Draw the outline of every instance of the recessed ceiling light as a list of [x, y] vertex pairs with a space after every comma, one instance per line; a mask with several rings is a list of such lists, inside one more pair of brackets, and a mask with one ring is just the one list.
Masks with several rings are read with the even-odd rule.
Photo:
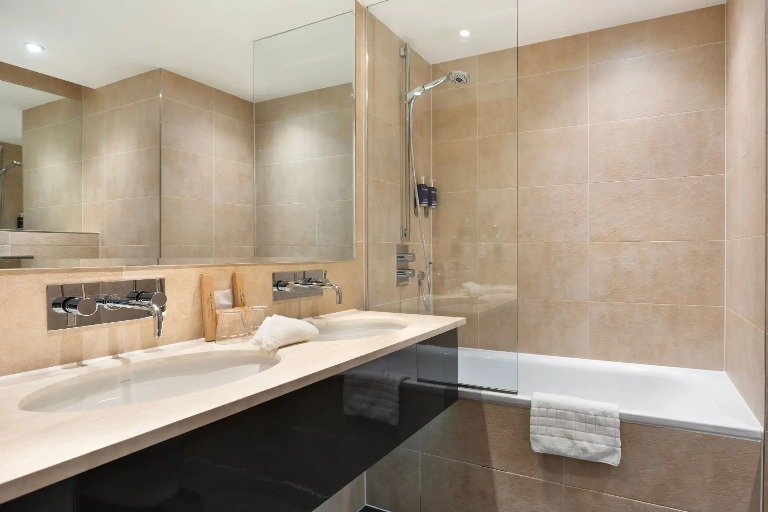
[[459, 33], [461, 37], [469, 37], [471, 34], [469, 30], [465, 29], [464, 29], [459, 32]]
[[35, 43], [27, 42], [28, 43], [24, 43], [24, 45], [29, 52], [32, 53], [41, 53], [44, 49], [45, 48], [40, 45]]

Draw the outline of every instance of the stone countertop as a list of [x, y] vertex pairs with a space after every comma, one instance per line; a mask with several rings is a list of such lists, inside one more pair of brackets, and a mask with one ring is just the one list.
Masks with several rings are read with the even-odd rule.
[[0, 503], [4, 502], [205, 425], [458, 327], [465, 324], [465, 318], [358, 311], [352, 310], [316, 318], [328, 319], [390, 321], [406, 325], [403, 329], [369, 338], [334, 341], [311, 341], [279, 349], [275, 354], [281, 361], [269, 370], [231, 383], [183, 395], [147, 402], [105, 409], [73, 412], [34, 412], [22, 410], [19, 406], [26, 397], [49, 386], [107, 368], [116, 368], [127, 363], [225, 350], [264, 352], [251, 343], [220, 345], [199, 340], [186, 342], [79, 363], [18, 374], [0, 378], [0, 451], [3, 463], [0, 467]]

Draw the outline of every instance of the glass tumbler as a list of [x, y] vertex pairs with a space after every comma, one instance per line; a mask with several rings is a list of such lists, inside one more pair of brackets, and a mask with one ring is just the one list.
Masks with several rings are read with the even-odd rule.
[[266, 318], [268, 314], [268, 306], [252, 306], [247, 309], [246, 327], [248, 333], [252, 333], [256, 331], [261, 325]]
[[243, 337], [246, 333], [246, 326], [243, 311], [238, 309], [227, 309], [218, 312], [216, 335], [216, 344], [227, 344], [242, 343], [246, 341]]

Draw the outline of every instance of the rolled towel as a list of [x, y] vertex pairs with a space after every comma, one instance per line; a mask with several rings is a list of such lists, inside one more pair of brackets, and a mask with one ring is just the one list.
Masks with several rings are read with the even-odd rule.
[[400, 386], [403, 381], [407, 379], [407, 375], [391, 373], [380, 373], [361, 370], [354, 370], [344, 374], [343, 399], [343, 413], [348, 416], [356, 416], [383, 423], [393, 426], [397, 426], [399, 422], [399, 410]]
[[263, 348], [270, 351], [288, 345], [306, 341], [311, 339], [319, 334], [317, 327], [310, 323], [305, 321], [277, 315], [273, 315], [266, 318], [254, 335], [253, 340], [254, 344], [259, 345]]
[[530, 436], [533, 451], [618, 466], [621, 458], [621, 448], [619, 410], [618, 404], [592, 401], [573, 397], [540, 393], [533, 393], [531, 405]]

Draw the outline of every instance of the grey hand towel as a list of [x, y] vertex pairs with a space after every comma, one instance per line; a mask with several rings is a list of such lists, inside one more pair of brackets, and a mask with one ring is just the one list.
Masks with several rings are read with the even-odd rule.
[[343, 400], [343, 411], [345, 415], [361, 417], [395, 426], [399, 424], [399, 409], [400, 387], [401, 383], [408, 378], [406, 375], [390, 373], [379, 373], [360, 371], [352, 371], [344, 375]]

